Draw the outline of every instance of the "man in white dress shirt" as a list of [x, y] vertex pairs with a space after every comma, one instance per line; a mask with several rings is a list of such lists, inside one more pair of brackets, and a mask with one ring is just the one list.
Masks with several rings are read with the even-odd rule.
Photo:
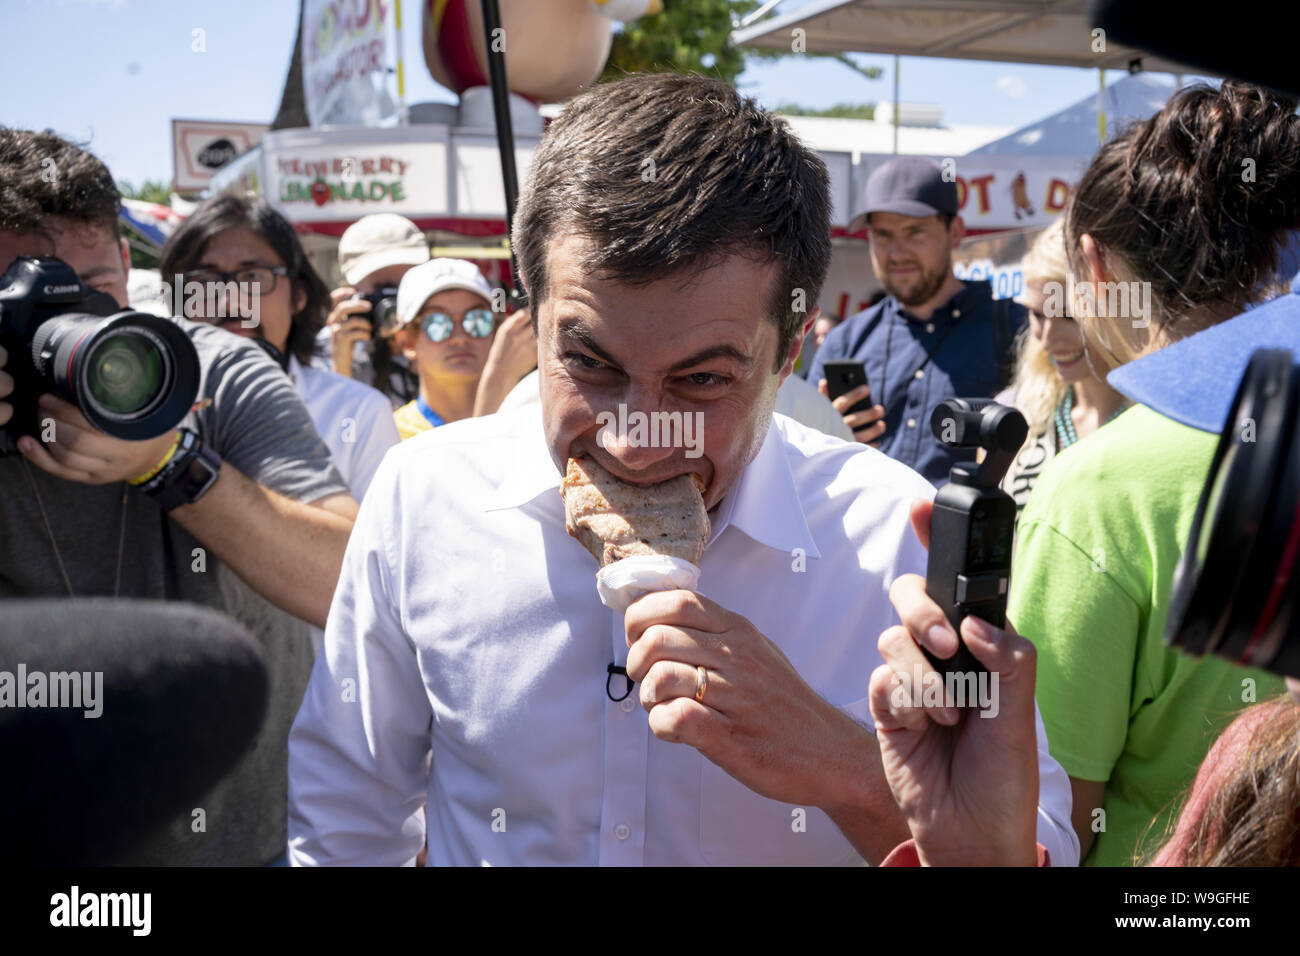
[[[773, 414], [774, 398], [815, 318], [798, 304], [816, 301], [831, 255], [826, 167], [779, 122], [716, 80], [663, 74], [604, 84], [575, 99], [549, 127], [520, 200], [513, 243], [537, 321], [541, 406], [454, 423], [405, 442], [385, 457], [362, 506], [330, 613], [325, 643], [290, 739], [290, 860], [297, 864], [410, 864], [427, 840], [429, 864], [853, 864], [878, 861], [909, 835], [883, 777], [867, 700], [879, 632], [897, 621], [887, 595], [896, 576], [925, 569], [925, 553], [909, 527], [909, 504], [934, 492], [921, 477], [872, 449], [842, 442]], [[697, 590], [650, 593], [619, 614], [600, 603], [591, 555], [567, 533], [558, 485], [567, 459], [585, 454], [626, 482], [649, 485], [693, 471], [703, 478], [712, 529]], [[1067, 779], [1049, 754], [1039, 725], [1040, 840], [1059, 866], [1078, 862]], [[600, 442], [597, 415], [624, 405], [627, 412], [696, 414], [703, 447], [646, 447], [631, 434]]]

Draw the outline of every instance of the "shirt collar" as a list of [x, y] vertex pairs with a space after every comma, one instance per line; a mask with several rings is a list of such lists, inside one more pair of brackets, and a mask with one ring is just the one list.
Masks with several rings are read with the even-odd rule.
[[737, 484], [719, 506], [716, 524], [710, 543], [729, 525], [761, 544], [782, 552], [793, 553], [797, 547], [809, 558], [821, 557], [807, 522], [789, 465], [787, 445], [776, 424], [772, 421], [759, 453], [742, 474]]
[[[757, 542], [779, 551], [793, 553], [797, 547], [809, 558], [820, 557], [802, 508], [786, 454], [786, 445], [775, 423], [771, 422], [760, 451], [711, 516], [710, 545], [727, 527], [732, 526]], [[511, 471], [489, 500], [485, 510], [492, 511], [521, 507], [546, 493], [554, 494], [558, 503], [561, 476], [550, 455], [540, 417], [540, 408], [534, 407], [526, 425], [521, 425], [520, 443], [513, 446]]]
[[548, 491], [554, 493], [559, 501], [559, 484], [562, 477], [550, 455], [541, 421], [540, 405], [531, 405], [525, 410], [520, 410], [521, 422], [511, 436], [511, 468], [509, 474], [489, 499], [486, 509], [490, 511], [521, 507]]
[[[936, 308], [930, 319], [926, 320], [910, 319], [915, 322], [924, 321], [935, 323], [943, 323], [953, 318], [953, 310], [957, 310], [963, 315], [980, 305], [983, 299], [992, 300], [992, 285], [986, 280], [962, 280], [963, 286], [950, 299]], [[892, 305], [892, 312], [900, 318], [909, 319], [904, 306], [891, 295], [888, 299]]]
[[439, 427], [445, 424], [444, 420], [427, 404], [421, 396], [417, 396], [415, 401], [417, 410], [432, 427]]

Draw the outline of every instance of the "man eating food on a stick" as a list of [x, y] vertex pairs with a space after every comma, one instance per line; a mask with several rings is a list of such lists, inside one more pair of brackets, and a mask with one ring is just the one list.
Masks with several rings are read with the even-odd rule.
[[[373, 480], [348, 547], [321, 654], [290, 741], [290, 857], [294, 863], [409, 864], [428, 838], [428, 864], [805, 865], [876, 863], [909, 835], [883, 775], [868, 708], [868, 680], [880, 662], [876, 637], [897, 620], [887, 597], [892, 580], [925, 567], [925, 553], [909, 526], [909, 506], [934, 490], [911, 470], [868, 447], [828, 437], [772, 412], [775, 397], [816, 317], [791, 305], [817, 299], [830, 259], [829, 187], [825, 167], [784, 125], [719, 81], [659, 73], [601, 85], [571, 101], [542, 138], [514, 222], [514, 247], [537, 322], [541, 406], [446, 425], [394, 448]], [[1039, 736], [1039, 840], [1059, 866], [1078, 860], [1066, 780]], [[692, 416], [703, 453], [598, 426], [614, 412], [619, 421], [658, 414]], [[648, 154], [658, 170], [651, 182], [640, 176]]]

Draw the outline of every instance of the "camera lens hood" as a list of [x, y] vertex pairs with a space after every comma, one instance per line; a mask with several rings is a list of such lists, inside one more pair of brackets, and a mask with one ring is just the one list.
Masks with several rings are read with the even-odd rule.
[[[150, 439], [168, 431], [180, 423], [192, 407], [198, 389], [199, 367], [197, 352], [186, 334], [171, 320], [141, 312], [123, 311], [106, 318], [82, 315], [62, 315], [44, 323], [32, 341], [33, 360], [45, 380], [57, 391], [76, 403], [92, 426], [114, 437], [135, 441]], [[157, 364], [157, 383], [144, 383], [143, 400], [128, 409], [115, 409], [96, 392], [102, 392], [104, 347], [116, 339], [126, 339], [137, 353], [150, 356]], [[132, 370], [134, 375], [144, 374], [142, 370]]]
[[1294, 372], [1294, 358], [1290, 350], [1259, 350], [1254, 354], [1240, 384], [1211, 465], [1184, 553], [1177, 567], [1166, 630], [1166, 643], [1196, 654], [1214, 653], [1242, 664], [1265, 667], [1273, 665], [1289, 629], [1290, 613], [1294, 592], [1293, 564], [1299, 543], [1296, 510], [1300, 481], [1294, 437], [1298, 379]]

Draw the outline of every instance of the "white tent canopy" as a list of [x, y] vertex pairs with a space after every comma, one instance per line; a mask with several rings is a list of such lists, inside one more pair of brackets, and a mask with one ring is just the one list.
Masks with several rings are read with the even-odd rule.
[[[1054, 113], [971, 150], [967, 155], [1073, 156], [1091, 157], [1098, 147], [1098, 95], [1090, 95]], [[1125, 77], [1106, 88], [1103, 95], [1109, 135], [1113, 135], [1133, 121], [1146, 119], [1160, 110], [1175, 91], [1174, 83], [1156, 76], [1139, 74]]]
[[1027, 63], [1102, 69], [1128, 69], [1134, 67], [1147, 71], [1197, 73], [1190, 67], [1105, 40], [1104, 49], [1096, 51], [1087, 0], [817, 0], [795, 10], [731, 32], [733, 45], [789, 50], [800, 37], [807, 52], [853, 52]]

